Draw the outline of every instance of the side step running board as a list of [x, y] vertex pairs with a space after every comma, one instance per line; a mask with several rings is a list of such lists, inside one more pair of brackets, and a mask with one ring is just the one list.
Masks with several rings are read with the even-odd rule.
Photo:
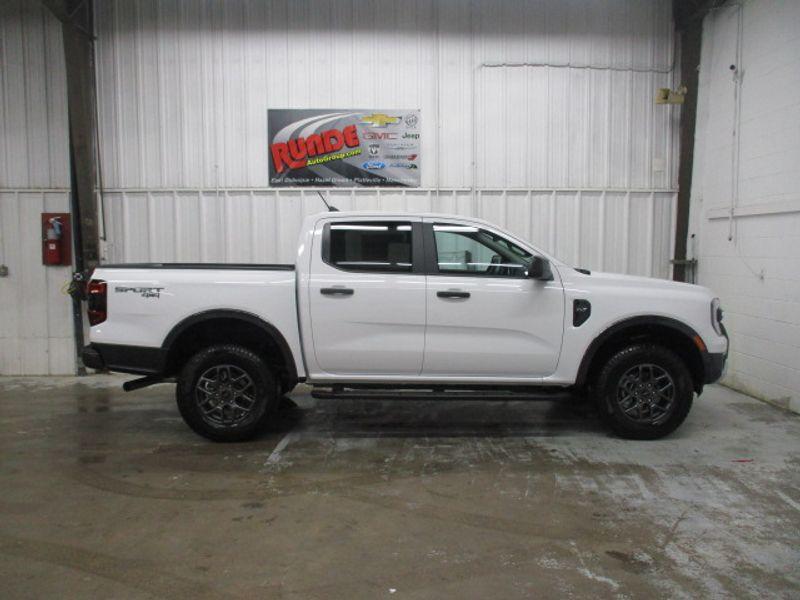
[[546, 389], [534, 391], [501, 391], [493, 389], [481, 390], [443, 390], [403, 389], [399, 390], [385, 389], [349, 389], [321, 388], [314, 387], [311, 393], [312, 398], [326, 400], [335, 399], [358, 400], [446, 400], [469, 401], [541, 401], [570, 398], [572, 394], [563, 388], [555, 388], [552, 392]]

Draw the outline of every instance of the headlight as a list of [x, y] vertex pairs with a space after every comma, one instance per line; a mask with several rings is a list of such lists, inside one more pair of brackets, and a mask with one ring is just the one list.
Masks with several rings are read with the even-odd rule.
[[721, 324], [723, 317], [723, 312], [721, 308], [719, 298], [714, 298], [711, 303], [711, 322], [714, 329], [718, 335], [723, 335]]

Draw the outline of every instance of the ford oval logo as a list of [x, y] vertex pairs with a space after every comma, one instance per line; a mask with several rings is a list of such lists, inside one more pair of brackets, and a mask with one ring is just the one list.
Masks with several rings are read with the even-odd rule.
[[362, 168], [366, 169], [375, 170], [382, 169], [386, 166], [384, 162], [378, 161], [367, 161], [362, 164]]

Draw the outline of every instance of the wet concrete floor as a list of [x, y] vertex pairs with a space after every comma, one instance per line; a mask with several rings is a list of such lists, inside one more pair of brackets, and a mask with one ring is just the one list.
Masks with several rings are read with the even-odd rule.
[[274, 427], [252, 442], [226, 446], [205, 441], [185, 427], [175, 408], [172, 385], [161, 385], [125, 395], [116, 376], [78, 378], [0, 378], [0, 598], [600, 598], [800, 597], [800, 418], [717, 385], [707, 388], [682, 428], [665, 441], [633, 442], [612, 438], [597, 423], [591, 410], [573, 403], [532, 403], [315, 401], [301, 390], [292, 395]]

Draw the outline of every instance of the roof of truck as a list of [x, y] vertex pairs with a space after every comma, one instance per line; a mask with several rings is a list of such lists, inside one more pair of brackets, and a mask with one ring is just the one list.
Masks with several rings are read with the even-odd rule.
[[395, 211], [376, 211], [378, 210], [368, 211], [349, 210], [347, 211], [326, 211], [317, 213], [309, 216], [317, 219], [325, 217], [329, 218], [350, 217], [373, 217], [377, 218], [386, 217], [404, 217], [461, 219], [485, 223], [497, 227], [497, 225], [483, 219], [476, 217], [462, 215], [443, 213], [423, 212], [403, 211], [399, 210]]
[[400, 217], [445, 220], [462, 220], [490, 227], [495, 229], [535, 250], [558, 264], [563, 264], [557, 258], [535, 246], [524, 238], [513, 233], [495, 223], [477, 217], [443, 213], [400, 211], [379, 211], [375, 210], [367, 211], [340, 211], [326, 211], [307, 216], [307, 221], [314, 223], [321, 219], [358, 218], [395, 218]]

